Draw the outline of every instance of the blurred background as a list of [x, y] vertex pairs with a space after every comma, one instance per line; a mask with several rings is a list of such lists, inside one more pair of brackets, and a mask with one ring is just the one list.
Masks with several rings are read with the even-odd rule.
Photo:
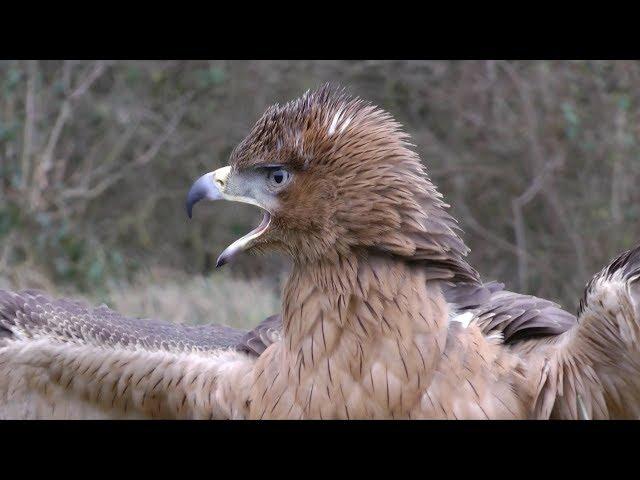
[[189, 222], [184, 211], [185, 194], [196, 176], [226, 164], [228, 155], [268, 105], [289, 100], [330, 80], [390, 111], [412, 136], [416, 148], [464, 231], [464, 239], [472, 249], [471, 262], [486, 280], [499, 279], [510, 289], [555, 300], [574, 312], [586, 281], [612, 257], [640, 240], [640, 62], [580, 61], [0, 61], [0, 288], [35, 288], [106, 304], [126, 314], [195, 323], [211, 321], [248, 326], [279, 310], [279, 293], [289, 265], [284, 257], [242, 257], [219, 271], [212, 268], [221, 249], [256, 226], [262, 215], [254, 208], [237, 204], [196, 206], [195, 219]]

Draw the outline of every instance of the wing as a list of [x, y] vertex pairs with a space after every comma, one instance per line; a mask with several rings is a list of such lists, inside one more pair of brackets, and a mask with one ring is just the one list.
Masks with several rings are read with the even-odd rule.
[[563, 309], [556, 303], [533, 296], [520, 294], [496, 288], [492, 288], [489, 294], [484, 293], [489, 298], [481, 298], [482, 302], [476, 305], [470, 305], [465, 308], [472, 313], [474, 320], [486, 336], [499, 332], [503, 336], [504, 344], [514, 344], [524, 341], [544, 337], [551, 337], [559, 335], [572, 328], [576, 323], [576, 317]]
[[124, 317], [104, 306], [93, 308], [75, 301], [51, 299], [35, 291], [11, 292], [0, 290], [0, 417], [75, 418], [159, 417], [168, 418], [234, 418], [244, 416], [247, 385], [254, 358], [236, 349], [246, 332], [222, 326], [185, 326], [164, 322]]
[[547, 347], [545, 369], [536, 408], [538, 416], [544, 418], [640, 418], [640, 245], [623, 253], [600, 272], [588, 283], [578, 311], [578, 322], [573, 328], [561, 336], [558, 342]]
[[475, 309], [484, 304], [489, 300], [494, 292], [502, 291], [505, 285], [497, 282], [479, 283], [465, 283], [442, 283], [442, 289], [443, 293], [448, 303], [457, 311], [466, 311]]
[[263, 321], [256, 327], [244, 335], [236, 347], [240, 350], [253, 355], [261, 355], [268, 346], [281, 340], [282, 321], [280, 313], [269, 317]]

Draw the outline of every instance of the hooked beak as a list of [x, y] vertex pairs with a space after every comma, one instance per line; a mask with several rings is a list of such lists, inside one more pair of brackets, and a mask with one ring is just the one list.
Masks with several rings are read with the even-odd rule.
[[203, 175], [194, 182], [188, 193], [186, 203], [186, 210], [187, 214], [191, 219], [194, 205], [202, 199], [215, 200], [227, 200], [253, 204], [263, 209], [263, 219], [259, 226], [227, 247], [218, 258], [216, 267], [219, 267], [227, 263], [238, 253], [250, 247], [253, 243], [253, 241], [266, 231], [270, 223], [271, 217], [269, 213], [253, 199], [226, 193], [227, 179], [231, 170], [231, 166], [227, 166]]
[[192, 218], [192, 213], [193, 207], [196, 203], [205, 198], [211, 200], [215, 200], [224, 199], [222, 191], [225, 185], [230, 169], [229, 165], [212, 172], [206, 173], [196, 180], [188, 192], [186, 203], [186, 210], [189, 218]]

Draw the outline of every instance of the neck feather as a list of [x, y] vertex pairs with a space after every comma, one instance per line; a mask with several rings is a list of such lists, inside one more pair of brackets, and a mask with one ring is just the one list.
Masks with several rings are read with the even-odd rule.
[[285, 342], [292, 351], [302, 344], [320, 328], [320, 333], [324, 335], [322, 342], [323, 348], [332, 349], [331, 341], [327, 342], [327, 331], [334, 332], [337, 337], [344, 332], [364, 343], [387, 336], [410, 338], [417, 330], [434, 334], [438, 339], [446, 337], [448, 317], [447, 305], [441, 292], [439, 281], [430, 281], [428, 269], [387, 255], [382, 256], [352, 253], [340, 256], [335, 260], [295, 265], [285, 288], [283, 299], [283, 321]]

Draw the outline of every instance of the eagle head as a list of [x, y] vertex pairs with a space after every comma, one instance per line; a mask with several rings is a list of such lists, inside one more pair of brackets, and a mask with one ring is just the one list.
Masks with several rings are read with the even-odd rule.
[[288, 253], [296, 262], [312, 262], [321, 259], [337, 259], [344, 253], [374, 251], [420, 261], [448, 262], [452, 257], [456, 262], [468, 252], [456, 232], [456, 222], [445, 211], [447, 206], [429, 179], [419, 158], [407, 142], [408, 136], [388, 113], [361, 99], [348, 96], [343, 90], [326, 85], [293, 101], [268, 108], [241, 143], [233, 150], [228, 166], [202, 175], [193, 185], [187, 197], [187, 213], [191, 216], [193, 205], [201, 199], [238, 201], [256, 205], [265, 212], [259, 226], [227, 247], [218, 259], [218, 265], [224, 264], [240, 251], [278, 249]]

